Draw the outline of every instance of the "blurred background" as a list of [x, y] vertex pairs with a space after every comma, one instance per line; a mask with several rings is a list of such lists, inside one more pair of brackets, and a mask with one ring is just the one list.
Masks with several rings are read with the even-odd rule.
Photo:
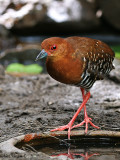
[[[69, 122], [70, 118], [76, 111], [79, 105], [82, 101], [79, 88], [60, 84], [52, 79], [46, 74], [45, 59], [34, 62], [41, 49], [40, 46], [42, 41], [46, 38], [54, 36], [64, 37], [75, 36], [81, 36], [101, 40], [109, 45], [114, 50], [116, 58], [114, 62], [115, 68], [105, 80], [96, 82], [91, 93], [91, 98], [88, 105], [88, 112], [93, 121], [97, 125], [103, 130], [112, 131], [119, 131], [118, 136], [120, 131], [120, 0], [0, 0], [0, 142], [16, 136], [31, 133], [37, 133], [41, 132], [43, 133]], [[70, 149], [69, 143], [63, 143], [63, 140], [60, 140], [61, 153], [68, 153], [70, 158], [74, 152], [74, 151], [82, 155], [100, 155], [99, 159], [118, 160], [120, 156], [120, 140], [116, 136], [117, 140], [111, 139], [111, 135], [107, 138], [109, 139], [101, 138], [95, 141], [94, 137], [91, 139], [94, 141], [89, 141], [89, 136], [87, 137], [91, 147], [84, 141], [86, 137], [83, 139], [84, 145], [79, 145], [82, 149], [80, 150], [74, 147], [75, 145], [71, 145], [75, 150], [70, 153], [67, 147]], [[40, 157], [42, 152], [49, 150], [52, 153], [54, 149], [42, 143], [45, 148], [40, 149], [40, 154], [37, 154], [36, 147], [35, 149], [29, 145], [23, 146], [23, 150], [26, 150], [25, 156], [14, 154], [9, 155], [5, 153], [2, 154], [0, 149], [0, 157], [11, 159], [26, 159], [24, 160], [33, 159], [31, 160], [40, 159], [51, 159], [49, 158]], [[82, 112], [78, 118], [77, 122], [79, 123], [84, 119], [84, 115]], [[114, 142], [115, 144], [112, 149], [111, 146]], [[67, 150], [63, 151], [64, 145]], [[109, 147], [105, 147], [108, 143]], [[77, 159], [78, 154], [75, 154]], [[54, 139], [52, 139], [52, 140], [54, 144]], [[98, 146], [95, 150], [93, 149]], [[102, 143], [103, 149], [101, 146]]]
[[[120, 0], [0, 0], [0, 53], [1, 51], [0, 57], [0, 61], [5, 67], [12, 63], [29, 64], [35, 63], [34, 61], [36, 57], [40, 50], [40, 45], [42, 41], [46, 38], [53, 36], [67, 37], [70, 36], [81, 36], [88, 37], [101, 40], [105, 42], [112, 47], [116, 54], [116, 57], [119, 58], [120, 56]], [[44, 68], [44, 61], [40, 62], [37, 62]]]

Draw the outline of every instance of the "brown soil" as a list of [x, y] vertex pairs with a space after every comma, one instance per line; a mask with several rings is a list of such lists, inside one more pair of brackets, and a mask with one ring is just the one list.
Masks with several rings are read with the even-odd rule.
[[[75, 87], [69, 86], [59, 83], [51, 78], [49, 75], [26, 76], [24, 77], [14, 77], [9, 75], [5, 75], [5, 77], [0, 79], [0, 138], [0, 142], [2, 142], [13, 137], [18, 136], [24, 134], [35, 132], [45, 132], [58, 126], [63, 125], [68, 123], [77, 109], [82, 100], [80, 89]], [[110, 80], [106, 79], [106, 80], [96, 82], [91, 90], [91, 98], [88, 103], [87, 106], [88, 115], [92, 118], [92, 122], [100, 127], [101, 129], [108, 130], [120, 131], [120, 123], [118, 122], [120, 118], [120, 85]], [[0, 154], [1, 159], [6, 157], [13, 160], [13, 157], [18, 159], [49, 159], [44, 154], [36, 153], [32, 154], [32, 153], [22, 155], [16, 154], [8, 155], [1, 153]], [[77, 118], [75, 122], [77, 124], [81, 122], [84, 118], [83, 110]], [[83, 127], [78, 129], [84, 129], [84, 125]], [[90, 130], [94, 128], [89, 127]]]

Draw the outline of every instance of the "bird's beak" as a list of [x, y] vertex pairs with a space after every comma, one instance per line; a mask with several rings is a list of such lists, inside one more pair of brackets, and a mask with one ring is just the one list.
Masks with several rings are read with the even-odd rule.
[[39, 59], [41, 59], [47, 56], [48, 55], [47, 52], [46, 53], [44, 49], [43, 48], [36, 58], [35, 62], [36, 61]]

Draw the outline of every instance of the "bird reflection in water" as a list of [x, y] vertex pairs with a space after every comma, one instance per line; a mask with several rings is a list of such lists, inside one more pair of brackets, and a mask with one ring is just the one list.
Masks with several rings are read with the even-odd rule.
[[[98, 153], [93, 153], [89, 154], [88, 152], [82, 153], [74, 153], [70, 151], [70, 147], [68, 150], [68, 153], [61, 153], [57, 155], [53, 155], [50, 157], [62, 157], [60, 158], [65, 157], [63, 158], [67, 160], [68, 159], [74, 159], [83, 157], [84, 159], [82, 160], [89, 160], [89, 158], [91, 158], [93, 156], [101, 155]], [[79, 156], [79, 157], [78, 158], [78, 156]]]

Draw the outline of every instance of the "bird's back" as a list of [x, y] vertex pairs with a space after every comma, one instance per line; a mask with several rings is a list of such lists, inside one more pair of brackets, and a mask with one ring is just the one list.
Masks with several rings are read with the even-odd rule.
[[81, 76], [82, 79], [77, 83], [76, 82], [76, 86], [79, 86], [84, 88], [88, 90], [90, 89], [96, 80], [103, 79], [104, 77], [104, 76], [108, 75], [110, 71], [114, 68], [112, 63], [115, 55], [111, 48], [106, 44], [98, 40], [90, 39], [92, 38], [78, 37], [69, 37], [65, 40], [72, 45], [75, 51], [77, 57], [78, 56], [79, 58], [79, 54], [81, 56], [84, 62], [85, 66], [83, 72]]

